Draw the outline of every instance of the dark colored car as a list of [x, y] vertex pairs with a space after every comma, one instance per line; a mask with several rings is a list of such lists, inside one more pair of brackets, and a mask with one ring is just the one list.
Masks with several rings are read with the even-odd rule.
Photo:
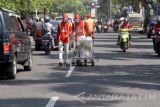
[[19, 64], [23, 65], [25, 71], [31, 71], [32, 67], [32, 52], [30, 38], [25, 31], [25, 29], [22, 22], [20, 18], [15, 12], [8, 10], [0, 8], [0, 73], [4, 75], [10, 79], [14, 79], [16, 77], [17, 69], [17, 64]]
[[157, 17], [159, 16], [152, 16], [150, 20], [149, 24], [147, 28], [147, 38], [151, 38], [151, 37], [153, 34], [152, 35], [153, 27], [154, 26], [157, 24]]
[[52, 21], [49, 23], [51, 23], [53, 27], [52, 31], [52, 35], [54, 39], [56, 48], [58, 45], [57, 33], [57, 29], [58, 27], [59, 21]]

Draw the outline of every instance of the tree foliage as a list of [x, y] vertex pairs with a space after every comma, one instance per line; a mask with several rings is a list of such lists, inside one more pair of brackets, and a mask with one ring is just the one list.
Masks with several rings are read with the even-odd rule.
[[79, 13], [83, 15], [84, 14], [86, 13], [86, 5], [85, 7], [86, 2], [90, 1], [88, 0], [0, 0], [0, 7], [1, 7], [13, 10], [22, 15], [27, 14], [28, 11], [33, 12], [35, 12], [36, 9], [40, 10], [38, 11], [43, 11], [44, 9], [45, 8], [49, 10], [51, 10], [55, 12], [61, 12], [59, 13], [70, 12]]
[[[113, 7], [112, 10], [113, 15], [114, 14], [118, 12], [119, 11], [115, 9], [117, 8], [115, 8], [117, 4], [121, 6], [122, 7], [132, 5], [135, 11], [139, 11], [139, 4], [140, 0], [112, 0]], [[103, 16], [107, 16], [108, 12], [108, 7], [107, 0], [99, 0], [98, 2], [100, 6], [100, 8], [98, 10], [99, 15], [105, 17]]]

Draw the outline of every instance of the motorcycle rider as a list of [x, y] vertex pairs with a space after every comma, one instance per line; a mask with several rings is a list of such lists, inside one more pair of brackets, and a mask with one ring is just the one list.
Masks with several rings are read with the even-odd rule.
[[[57, 35], [59, 42], [59, 65], [61, 66], [63, 65], [63, 61], [65, 65], [66, 63], [67, 65], [67, 62], [69, 51], [70, 35], [71, 30], [72, 32], [72, 24], [68, 21], [69, 19], [68, 14], [64, 13], [63, 16], [62, 21], [59, 23], [57, 31]], [[64, 61], [63, 59], [63, 48], [64, 50]]]
[[116, 19], [115, 18], [113, 25], [113, 29], [117, 24], [119, 27], [119, 21]]
[[81, 16], [78, 14], [76, 14], [75, 17], [75, 22], [73, 26], [73, 30], [75, 37], [76, 49], [78, 49], [79, 53], [80, 53], [79, 56], [79, 58], [81, 53], [80, 52], [81, 51], [80, 48], [81, 46], [79, 45], [82, 45], [85, 38], [86, 33], [85, 26], [85, 21], [83, 20], [81, 20]]
[[[103, 23], [102, 19], [99, 19], [96, 24], [96, 28], [97, 32], [102, 31], [102, 27]], [[99, 29], [99, 24], [101, 27]]]
[[[130, 31], [130, 25], [128, 21], [129, 20], [125, 18], [124, 20], [123, 18], [123, 23], [118, 27], [121, 29], [129, 29]], [[129, 31], [129, 43], [131, 46], [131, 35]], [[120, 41], [120, 34], [118, 37], [117, 45], [119, 45]]]
[[52, 36], [51, 32], [53, 28], [52, 24], [48, 22], [50, 22], [50, 20], [49, 16], [46, 16], [45, 18], [45, 22], [43, 26], [42, 25], [42, 29], [46, 30], [45, 31], [45, 35], [43, 35], [49, 38], [49, 41], [51, 44], [52, 49], [54, 49], [54, 45], [55, 47], [54, 42], [54, 38]]

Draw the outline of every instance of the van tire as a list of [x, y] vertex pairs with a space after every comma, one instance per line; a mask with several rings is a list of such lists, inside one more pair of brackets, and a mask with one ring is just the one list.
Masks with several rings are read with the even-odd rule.
[[10, 64], [8, 65], [7, 66], [7, 74], [8, 72], [7, 77], [10, 79], [15, 79], [16, 78], [17, 70], [17, 60], [15, 54], [13, 57], [13, 61], [7, 64]]

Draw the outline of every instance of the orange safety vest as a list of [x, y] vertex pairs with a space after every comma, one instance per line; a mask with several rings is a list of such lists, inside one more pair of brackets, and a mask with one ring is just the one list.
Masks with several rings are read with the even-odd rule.
[[74, 29], [76, 37], [75, 40], [77, 41], [78, 36], [81, 36], [86, 34], [85, 26], [85, 22], [83, 21], [79, 21], [81, 22], [77, 24], [76, 22], [74, 25]]
[[94, 19], [87, 19], [86, 22], [86, 33], [89, 34], [93, 33], [94, 32], [94, 28], [95, 24], [93, 20]]
[[59, 25], [60, 29], [59, 41], [65, 43], [69, 43], [70, 41], [70, 37], [71, 27], [71, 23], [68, 22], [66, 23], [61, 22]]

